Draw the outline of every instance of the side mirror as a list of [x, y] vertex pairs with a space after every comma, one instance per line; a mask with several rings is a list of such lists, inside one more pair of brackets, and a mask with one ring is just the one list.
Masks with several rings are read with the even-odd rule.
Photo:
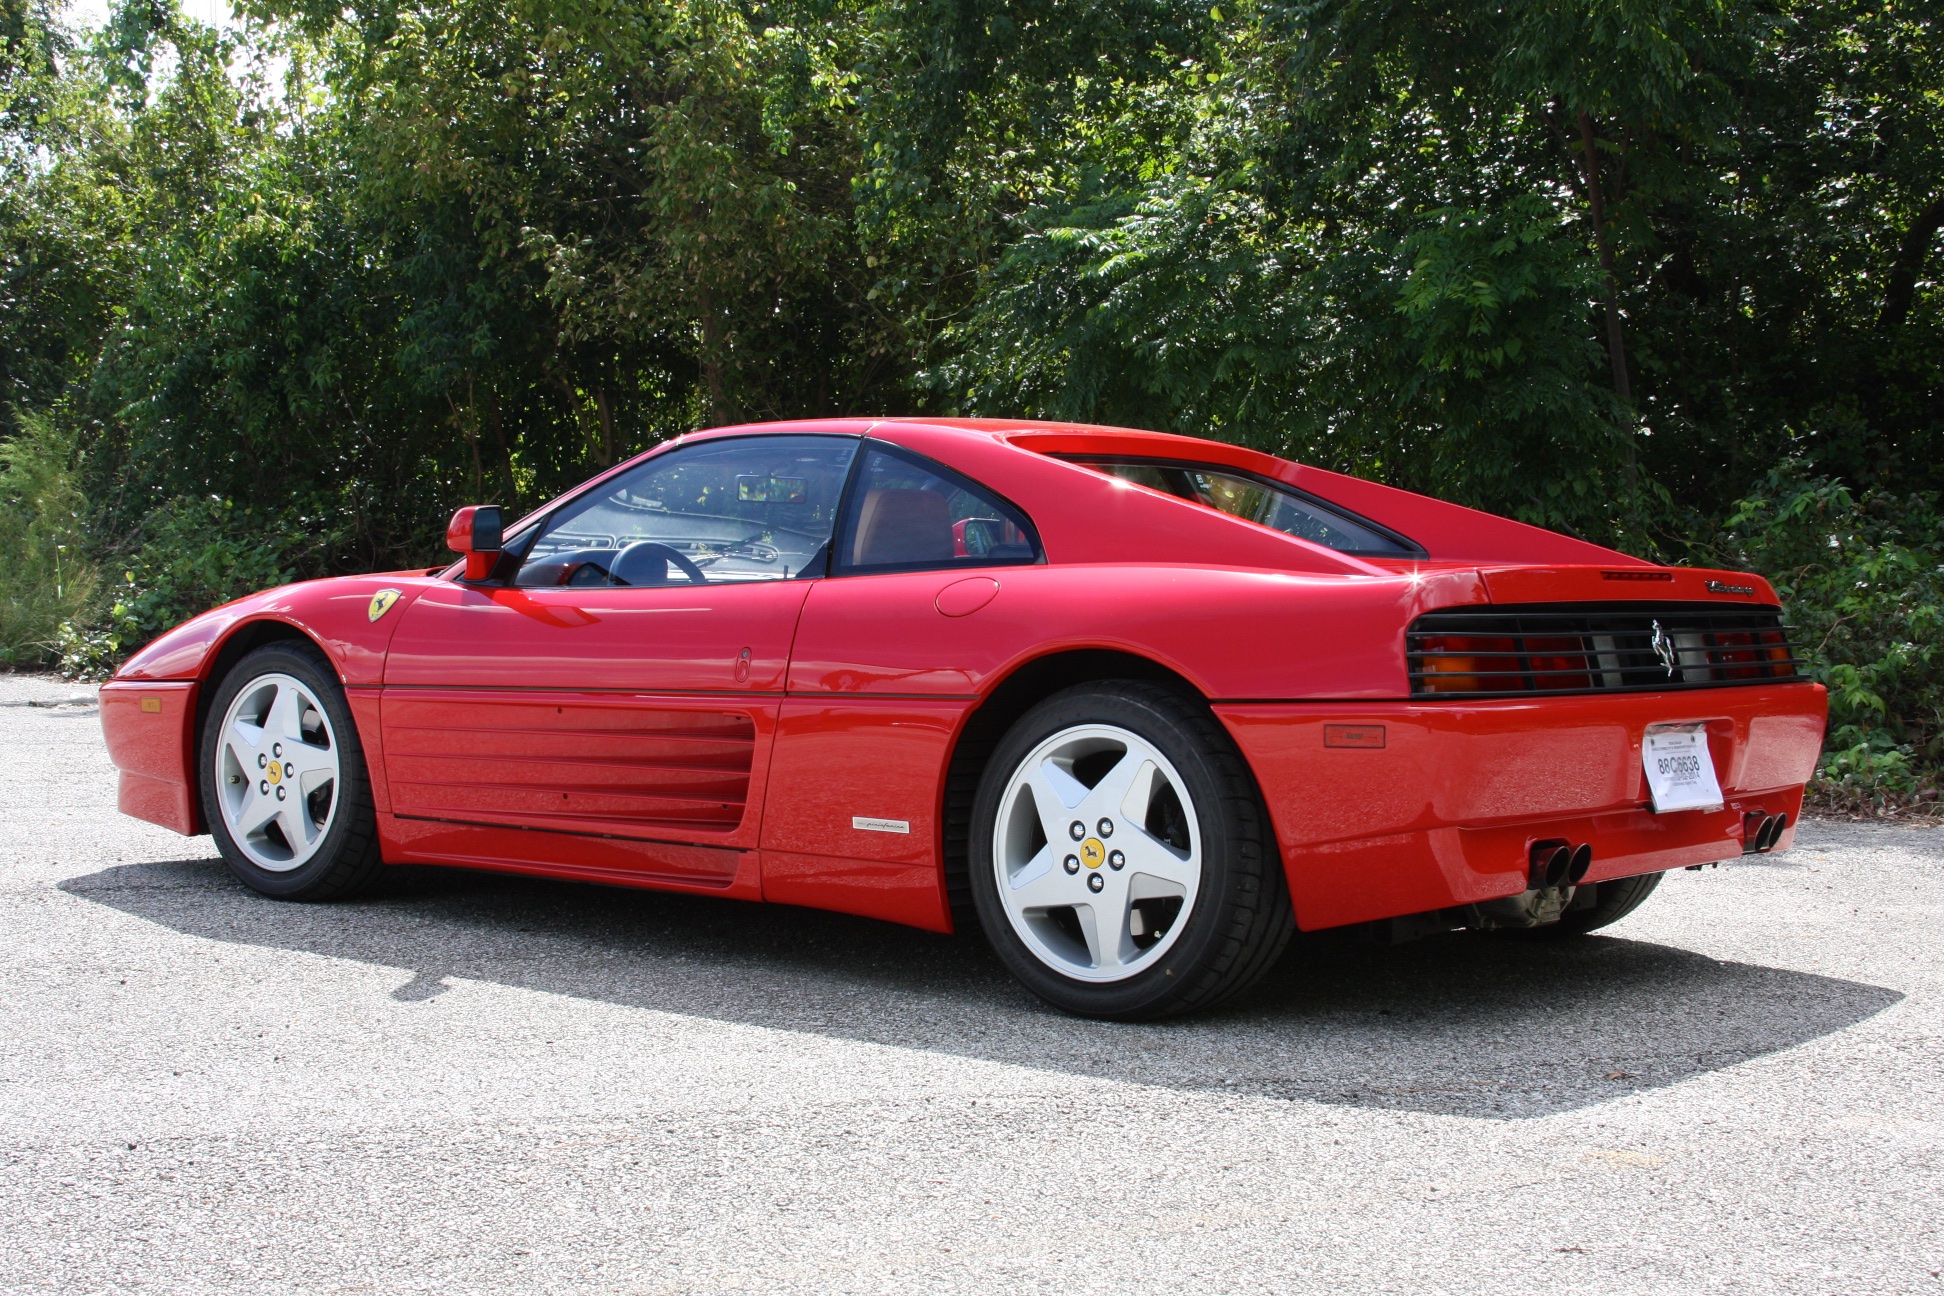
[[993, 520], [981, 518], [967, 518], [954, 525], [954, 555], [961, 557], [982, 557], [988, 555], [996, 544], [995, 535], [999, 524]]
[[498, 505], [477, 505], [457, 509], [449, 524], [447, 534], [448, 548], [466, 557], [465, 580], [482, 581], [490, 577], [503, 548], [503, 526], [501, 510]]

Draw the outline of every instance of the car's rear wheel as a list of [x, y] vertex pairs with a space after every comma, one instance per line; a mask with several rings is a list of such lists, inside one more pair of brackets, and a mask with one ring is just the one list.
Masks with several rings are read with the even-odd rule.
[[361, 745], [343, 690], [326, 661], [313, 649], [280, 642], [245, 654], [218, 686], [208, 708], [200, 746], [203, 815], [221, 854], [239, 879], [265, 895], [286, 899], [323, 900], [347, 896], [371, 884], [382, 867], [376, 837], [375, 817]]
[[1294, 930], [1293, 916], [1281, 867], [1255, 781], [1226, 733], [1201, 701], [1154, 682], [1128, 681], [1079, 686], [1047, 698], [1022, 717], [999, 743], [987, 765], [974, 806], [969, 856], [971, 890], [981, 925], [1001, 959], [1029, 988], [1057, 1007], [1082, 1015], [1133, 1021], [1207, 1007], [1246, 988], [1268, 970]]
[[1637, 909], [1659, 885], [1663, 875], [1657, 872], [1596, 883], [1593, 904], [1583, 908], [1569, 908], [1556, 922], [1528, 929], [1527, 934], [1541, 938], [1566, 938], [1591, 932], [1617, 922]]

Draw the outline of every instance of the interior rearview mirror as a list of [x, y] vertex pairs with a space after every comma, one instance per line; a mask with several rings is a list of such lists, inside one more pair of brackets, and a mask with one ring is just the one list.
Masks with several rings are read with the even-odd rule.
[[490, 577], [503, 547], [503, 521], [500, 507], [496, 505], [477, 505], [458, 508], [449, 524], [447, 534], [448, 548], [466, 557], [465, 580], [480, 581]]

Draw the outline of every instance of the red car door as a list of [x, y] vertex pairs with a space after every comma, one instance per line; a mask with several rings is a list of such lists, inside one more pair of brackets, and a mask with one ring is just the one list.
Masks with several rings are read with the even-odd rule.
[[519, 859], [563, 851], [562, 835], [634, 844], [593, 854], [663, 875], [732, 874], [758, 834], [763, 780], [795, 627], [807, 590], [824, 569], [828, 540], [857, 440], [853, 437], [793, 435], [726, 438], [675, 448], [567, 502], [507, 547], [520, 558], [513, 579], [497, 584], [447, 583], [417, 599], [405, 613], [388, 654], [382, 710], [383, 760], [391, 809], [407, 839], [436, 842], [436, 853]]
[[[1025, 513], [950, 468], [892, 446], [869, 440], [844, 508], [829, 579], [817, 583], [803, 610], [774, 752], [762, 840], [762, 882], [765, 899], [829, 907], [935, 928], [947, 927], [938, 856], [942, 788], [953, 736], [976, 698], [961, 664], [978, 655], [964, 640], [978, 629], [958, 620], [990, 598], [1005, 567], [1041, 561], [1038, 537]], [[910, 668], [873, 668], [888, 657], [908, 663]]]

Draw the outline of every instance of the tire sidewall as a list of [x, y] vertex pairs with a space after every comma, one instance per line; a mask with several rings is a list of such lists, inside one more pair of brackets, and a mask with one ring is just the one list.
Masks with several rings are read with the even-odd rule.
[[[1214, 752], [1183, 722], [1191, 704], [1170, 694], [1093, 685], [1066, 690], [1039, 703], [1019, 719], [994, 750], [984, 772], [973, 807], [968, 860], [970, 889], [980, 924], [999, 958], [1029, 989], [1064, 1010], [1089, 1016], [1132, 1017], [1159, 1015], [1168, 999], [1187, 994], [1221, 943], [1231, 938], [1230, 911], [1237, 900], [1235, 875], [1227, 863], [1245, 846], [1246, 826], [1237, 823], [1228, 801], [1234, 794]], [[1155, 746], [1174, 766], [1191, 798], [1201, 837], [1202, 874], [1194, 905], [1173, 945], [1152, 965], [1122, 981], [1099, 983], [1069, 978], [1041, 962], [1015, 930], [999, 893], [993, 850], [1000, 802], [1017, 766], [1051, 735], [1081, 724], [1107, 724], [1127, 729]]]
[[1592, 907], [1577, 914], [1568, 911], [1556, 925], [1573, 934], [1589, 933], [1617, 922], [1633, 913], [1657, 888], [1665, 875], [1657, 872], [1601, 882]]
[[[234, 874], [255, 891], [278, 898], [303, 898], [317, 890], [341, 863], [349, 839], [363, 827], [362, 821], [372, 817], [365, 763], [354, 720], [340, 683], [319, 654], [294, 646], [274, 644], [249, 652], [232, 667], [210, 698], [197, 747], [198, 779], [203, 817], [217, 848]], [[339, 754], [337, 802], [332, 823], [316, 853], [301, 867], [285, 872], [264, 869], [248, 858], [231, 835], [218, 798], [216, 760], [224, 718], [237, 695], [267, 673], [290, 675], [306, 685], [324, 708]]]

